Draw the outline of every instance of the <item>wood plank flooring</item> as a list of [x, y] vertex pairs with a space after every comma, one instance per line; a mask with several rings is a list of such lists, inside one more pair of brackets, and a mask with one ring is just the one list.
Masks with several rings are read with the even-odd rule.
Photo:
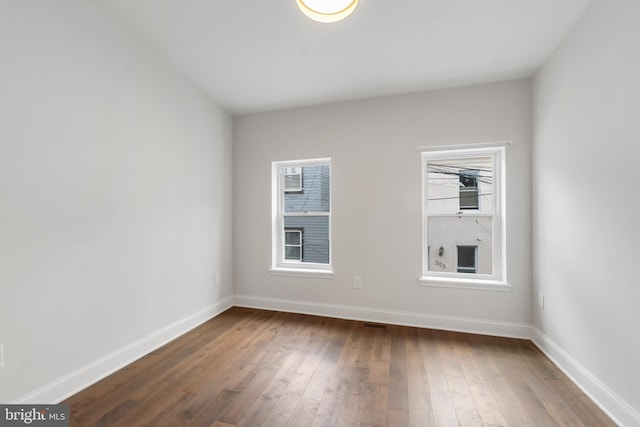
[[71, 426], [250, 426], [362, 426], [486, 426], [615, 426], [613, 422], [529, 341], [388, 325], [367, 324], [362, 322], [251, 309], [233, 308], [70, 398], [65, 402], [71, 406]]

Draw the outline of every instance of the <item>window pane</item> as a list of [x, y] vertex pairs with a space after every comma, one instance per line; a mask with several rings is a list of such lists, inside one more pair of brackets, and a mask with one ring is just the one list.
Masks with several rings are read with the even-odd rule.
[[329, 217], [325, 216], [284, 216], [284, 228], [291, 228], [304, 229], [304, 237], [302, 257], [302, 262], [322, 263], [329, 264]]
[[285, 231], [285, 244], [288, 245], [298, 245], [298, 247], [301, 243], [301, 232], [297, 230], [293, 231]]
[[479, 202], [478, 198], [479, 194], [478, 182], [479, 172], [478, 170], [461, 170], [459, 177], [459, 205], [461, 210], [468, 209], [479, 209]]
[[477, 179], [480, 171], [474, 170], [461, 170], [459, 176], [461, 187], [470, 188], [477, 188]]
[[297, 191], [301, 190], [301, 176], [299, 175], [285, 175], [284, 179], [285, 185], [285, 191]]
[[297, 246], [285, 246], [285, 259], [288, 260], [301, 260], [301, 247]]
[[437, 213], [454, 213], [466, 209], [477, 209], [483, 213], [490, 213], [495, 211], [494, 203], [493, 162], [491, 157], [477, 157], [475, 158], [461, 158], [437, 160], [429, 160], [427, 164], [427, 210], [430, 214]]
[[428, 217], [427, 222], [428, 244], [428, 270], [434, 272], [457, 272], [459, 259], [457, 247], [477, 247], [475, 265], [477, 274], [493, 274], [493, 221], [491, 217], [465, 215], [463, 216], [446, 216]]
[[301, 171], [301, 168], [296, 166], [292, 167], [283, 167], [283, 171], [284, 175], [300, 175]]
[[458, 258], [458, 268], [464, 268], [473, 269], [475, 272], [476, 264], [476, 258], [477, 246], [457, 246]]
[[479, 196], [478, 191], [478, 187], [474, 188], [460, 188], [459, 197], [459, 205], [461, 210], [468, 209], [478, 209], [479, 205], [478, 196]]
[[302, 167], [302, 191], [291, 193], [285, 191], [284, 196], [284, 208], [285, 212], [330, 212], [330, 169], [329, 165], [316, 165], [312, 166], [306, 166]]

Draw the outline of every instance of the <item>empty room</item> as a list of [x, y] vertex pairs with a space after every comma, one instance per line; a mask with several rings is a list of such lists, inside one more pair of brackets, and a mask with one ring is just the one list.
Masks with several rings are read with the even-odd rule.
[[636, 272], [640, 256], [639, 173], [640, 139], [640, 3], [636, 0], [249, 0], [0, 0], [0, 425], [148, 426], [640, 426], [640, 281]]

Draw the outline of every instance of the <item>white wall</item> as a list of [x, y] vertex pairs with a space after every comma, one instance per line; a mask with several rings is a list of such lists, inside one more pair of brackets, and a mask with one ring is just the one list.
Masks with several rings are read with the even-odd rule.
[[[624, 426], [640, 425], [640, 331], [639, 326], [640, 284], [638, 280], [640, 221], [638, 210], [640, 146], [640, 3], [636, 0], [594, 0], [578, 24], [535, 78], [534, 137], [534, 264], [535, 300], [534, 321], [536, 341]], [[545, 294], [544, 310], [537, 307], [537, 291]]]
[[[530, 81], [511, 82], [305, 108], [240, 117], [234, 121], [234, 253], [235, 302], [239, 304], [376, 320], [528, 337], [530, 320], [530, 184]], [[508, 280], [513, 286], [511, 292], [502, 292], [424, 287], [416, 283], [421, 274], [421, 157], [417, 146], [511, 140], [515, 143], [507, 149], [507, 198]], [[271, 161], [332, 157], [333, 223], [333, 259], [336, 277], [330, 279], [269, 276], [271, 257]], [[362, 276], [363, 289], [352, 288], [354, 275]]]
[[[0, 402], [32, 400], [54, 401], [216, 312], [232, 302], [231, 233], [231, 119], [182, 77], [87, 2], [68, 0], [5, 0], [0, 5], [0, 344], [4, 345], [5, 368], [0, 369]], [[215, 286], [215, 272], [222, 273], [222, 286]]]

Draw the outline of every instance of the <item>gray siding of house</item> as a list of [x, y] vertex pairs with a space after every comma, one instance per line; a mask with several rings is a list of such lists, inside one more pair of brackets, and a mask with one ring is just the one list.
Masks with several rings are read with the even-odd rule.
[[293, 216], [286, 216], [286, 212], [330, 212], [330, 168], [327, 164], [322, 166], [304, 166], [303, 171], [303, 190], [299, 192], [286, 192], [284, 196], [285, 213], [284, 228], [302, 229], [303, 247], [302, 262], [329, 263], [329, 218], [325, 216], [297, 217]]
[[322, 167], [320, 172], [321, 186], [321, 195], [320, 193], [322, 208], [323, 206], [323, 211], [330, 211], [330, 171], [329, 166]]

